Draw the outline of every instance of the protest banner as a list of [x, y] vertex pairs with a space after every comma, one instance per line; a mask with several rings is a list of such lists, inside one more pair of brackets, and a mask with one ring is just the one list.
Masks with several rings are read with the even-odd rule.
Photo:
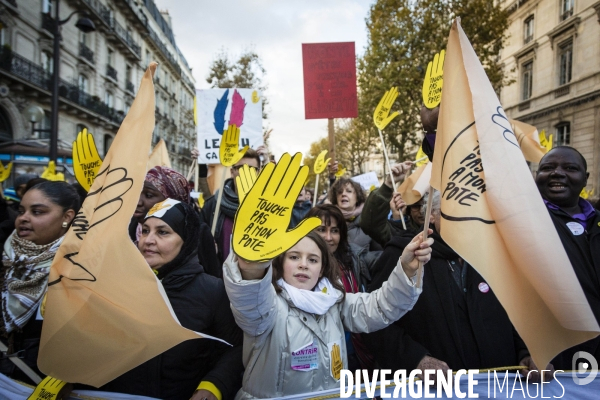
[[171, 168], [171, 164], [168, 151], [166, 144], [163, 139], [160, 139], [153, 149], [149, 157], [148, 166], [148, 170], [157, 166]]
[[539, 163], [544, 154], [548, 151], [545, 147], [540, 144], [539, 133], [535, 127], [517, 120], [509, 119], [509, 122], [514, 133], [520, 148], [526, 160], [530, 162]]
[[380, 183], [376, 173], [372, 171], [367, 173], [358, 175], [350, 178], [352, 180], [360, 184], [364, 191], [370, 191], [372, 186], [375, 186], [377, 189], [380, 185]]
[[[199, 154], [198, 164], [219, 164], [219, 149], [222, 136], [228, 127], [227, 121], [231, 124], [236, 124], [240, 131], [240, 138], [241, 146], [248, 146], [254, 149], [263, 144], [262, 119], [262, 98], [259, 91], [254, 89], [209, 89], [205, 90], [197, 90], [196, 95], [197, 129]], [[238, 121], [243, 120], [243, 124]]]
[[102, 164], [102, 160], [99, 155], [96, 146], [93, 134], [84, 127], [83, 131], [79, 132], [76, 139], [73, 143], [72, 149], [73, 165], [74, 174], [78, 182], [88, 193]]
[[430, 162], [423, 165], [419, 166], [412, 174], [408, 176], [398, 189], [398, 191], [407, 205], [411, 205], [417, 203], [424, 195], [430, 191], [430, 182], [432, 165]]
[[98, 387], [112, 380], [133, 368], [184, 341], [207, 336], [183, 328], [177, 320], [160, 282], [128, 235], [127, 227], [138, 202], [145, 178], [151, 139], [155, 123], [155, 103], [152, 77], [157, 65], [153, 62], [145, 73], [135, 99], [119, 130], [84, 203], [56, 254], [49, 275], [48, 290], [39, 352], [38, 365], [43, 373], [66, 382], [87, 384]]
[[336, 160], [334, 129], [334, 118], [356, 118], [358, 114], [358, 108], [356, 78], [356, 65], [355, 46], [354, 42], [340, 42], [336, 43], [318, 43], [302, 44], [303, 72], [304, 83], [305, 119], [328, 119], [329, 153], [334, 164]]
[[291, 248], [308, 233], [321, 224], [321, 220], [315, 216], [304, 220], [295, 228], [287, 231], [291, 217], [294, 204], [306, 181], [309, 171], [308, 166], [300, 166], [302, 154], [297, 152], [293, 158], [286, 152], [277, 164], [269, 163], [264, 167], [253, 186], [247, 194], [237, 211], [234, 221], [232, 245], [234, 252], [245, 260], [259, 262], [271, 259]]
[[597, 336], [600, 330], [528, 168], [514, 133], [482, 66], [457, 19], [452, 25], [445, 60], [445, 79], [436, 137], [431, 183], [441, 193], [441, 236], [462, 258], [476, 269], [490, 285], [531, 354], [536, 365], [541, 369], [556, 355], [567, 348]]

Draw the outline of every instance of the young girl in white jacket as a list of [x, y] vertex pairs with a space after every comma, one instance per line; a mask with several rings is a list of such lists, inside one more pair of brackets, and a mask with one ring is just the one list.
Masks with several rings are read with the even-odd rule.
[[414, 306], [421, 291], [414, 282], [419, 262], [424, 264], [430, 260], [432, 238], [422, 241], [422, 234], [417, 235], [402, 254], [394, 271], [381, 289], [371, 293], [345, 294], [339, 278], [336, 262], [323, 239], [316, 232], [311, 232], [285, 253], [266, 263], [253, 263], [242, 260], [232, 252], [224, 264], [224, 281], [236, 322], [244, 332], [244, 360], [245, 370], [242, 387], [235, 399], [272, 398], [338, 388], [341, 369], [347, 368], [344, 330], [359, 333], [380, 330], [397, 320]]

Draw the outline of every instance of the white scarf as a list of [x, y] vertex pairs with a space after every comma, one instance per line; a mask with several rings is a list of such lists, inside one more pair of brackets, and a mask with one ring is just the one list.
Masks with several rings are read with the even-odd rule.
[[306, 312], [319, 315], [324, 315], [340, 298], [342, 294], [339, 290], [335, 289], [327, 278], [322, 278], [317, 285], [312, 291], [304, 289], [299, 289], [290, 285], [280, 278], [277, 282], [279, 286], [285, 289], [293, 303], [296, 307]]

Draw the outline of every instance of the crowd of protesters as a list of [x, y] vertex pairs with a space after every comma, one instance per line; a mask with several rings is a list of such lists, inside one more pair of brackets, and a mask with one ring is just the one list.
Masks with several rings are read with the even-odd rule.
[[[368, 194], [350, 178], [333, 179], [328, 195], [313, 205], [313, 195], [307, 188], [301, 190], [290, 217], [290, 230], [307, 217], [318, 217], [322, 223], [285, 253], [265, 263], [253, 263], [238, 257], [230, 246], [235, 216], [240, 205], [235, 178], [243, 164], [259, 172], [266, 158], [251, 149], [230, 170], [231, 178], [225, 181], [221, 194], [207, 198], [202, 210], [190, 195], [191, 186], [184, 176], [167, 167], [149, 169], [128, 233], [161, 283], [181, 326], [225, 340], [230, 346], [211, 340], [185, 341], [106, 384], [100, 390], [167, 399], [217, 399], [278, 397], [338, 387], [340, 369], [434, 369], [438, 370], [477, 369], [522, 365], [523, 373], [539, 370], [493, 291], [478, 272], [440, 237], [440, 193], [431, 193], [411, 204], [406, 204], [388, 176], [380, 187]], [[86, 196], [79, 187], [23, 174], [15, 179], [15, 190], [21, 201], [10, 204], [0, 198], [0, 239], [4, 247], [1, 280], [0, 340], [9, 348], [0, 359], [0, 372], [16, 380], [30, 380], [7, 356], [16, 355], [42, 377], [37, 364], [49, 270], [57, 250]], [[600, 211], [579, 195], [588, 183], [587, 160], [575, 148], [560, 146], [549, 151], [540, 161], [535, 181], [550, 216], [596, 319], [600, 322]], [[546, 369], [570, 369], [573, 353], [584, 350], [600, 359], [599, 337], [560, 353]], [[409, 161], [391, 167], [395, 182], [400, 182], [413, 166]], [[438, 115], [424, 115], [423, 126], [436, 124]], [[431, 220], [425, 221], [425, 205], [431, 196]], [[420, 262], [425, 264], [422, 282], [415, 276]], [[569, 223], [581, 224], [583, 231], [575, 235]], [[430, 229], [430, 238], [424, 241], [422, 233], [426, 224]], [[545, 379], [534, 372], [533, 379]]]

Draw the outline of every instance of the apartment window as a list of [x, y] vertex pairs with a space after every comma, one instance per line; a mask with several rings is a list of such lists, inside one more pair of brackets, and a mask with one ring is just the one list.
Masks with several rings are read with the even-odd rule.
[[7, 37], [7, 30], [3, 23], [0, 20], [0, 46], [4, 46], [8, 42]]
[[128, 82], [132, 82], [132, 67], [130, 65], [126, 65], [126, 71], [125, 75], [127, 83]]
[[114, 51], [110, 49], [108, 49], [107, 52], [107, 61], [108, 65], [113, 66], [114, 64]]
[[559, 146], [570, 145], [570, 122], [562, 122], [557, 124], [555, 134], [554, 146]]
[[51, 53], [50, 53], [46, 51], [42, 51], [41, 56], [41, 63], [44, 71], [49, 74], [52, 74], [53, 70], [53, 59]]
[[89, 84], [88, 79], [85, 75], [79, 75], [78, 80], [78, 84], [79, 90], [83, 92], [88, 93]]
[[106, 134], [104, 136], [104, 155], [106, 156], [112, 143], [114, 139], [113, 136]]
[[105, 104], [110, 108], [114, 108], [114, 97], [112, 93], [107, 91], [106, 93], [105, 91]]
[[112, 8], [108, 8], [109, 20], [112, 28], [113, 26], [114, 28], [115, 14], [114, 9]]
[[52, 0], [43, 0], [42, 5], [42, 11], [43, 13], [47, 13], [51, 15], [53, 14], [53, 4]]
[[574, 5], [574, 0], [560, 0], [561, 2], [561, 21], [563, 21], [567, 19], [573, 15]]
[[76, 134], [80, 133], [81, 131], [82, 133], [85, 128], [87, 130], [88, 129], [86, 125], [81, 124], [77, 124], [76, 127]]
[[522, 67], [522, 76], [521, 74], [522, 80], [522, 100], [528, 100], [532, 95], [533, 71], [533, 60], [523, 64]]
[[526, 44], [532, 41], [533, 40], [534, 30], [534, 16], [532, 15], [525, 20], [524, 25], [524, 43]]
[[146, 66], [148, 66], [150, 64], [151, 60], [151, 56], [149, 51], [147, 49], [146, 51]]
[[563, 85], [569, 83], [572, 77], [572, 69], [573, 49], [573, 45], [572, 40], [566, 43], [559, 46], [559, 85]]
[[129, 112], [131, 105], [130, 103], [126, 102], [124, 107], [124, 111], [126, 115]]

